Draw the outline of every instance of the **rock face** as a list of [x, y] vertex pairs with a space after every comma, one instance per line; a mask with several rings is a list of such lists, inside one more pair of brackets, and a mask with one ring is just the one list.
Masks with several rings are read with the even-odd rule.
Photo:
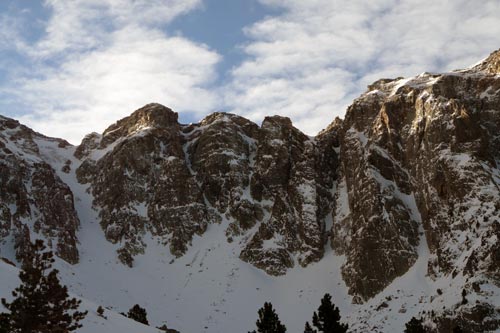
[[[320, 152], [315, 141], [294, 128], [288, 118], [276, 116], [265, 118], [259, 131], [250, 184], [250, 197], [259, 202], [264, 210], [266, 217], [241, 254], [241, 258], [272, 274], [284, 274], [287, 268], [293, 267], [295, 260], [303, 266], [320, 259], [323, 254], [325, 235], [325, 209], [319, 208], [329, 193], [317, 181]], [[335, 169], [335, 154], [327, 163], [327, 169]]]
[[[346, 257], [341, 273], [356, 304], [372, 298], [411, 268], [426, 248], [430, 252], [427, 273], [432, 279], [450, 278], [458, 282], [466, 295], [475, 294], [476, 304], [460, 303], [452, 312], [462, 314], [463, 326], [475, 331], [500, 327], [498, 317], [481, 285], [489, 282], [500, 287], [500, 50], [475, 67], [443, 74], [426, 73], [407, 79], [382, 79], [372, 84], [348, 109], [344, 120], [336, 119], [316, 137], [308, 137], [293, 126], [290, 119], [278, 116], [266, 117], [260, 127], [245, 118], [228, 113], [213, 113], [197, 124], [180, 125], [176, 112], [158, 104], [149, 104], [111, 126], [102, 134], [90, 133], [73, 152], [80, 164], [75, 166], [78, 182], [89, 186], [104, 234], [110, 242], [119, 244], [118, 259], [132, 267], [134, 256], [146, 250], [145, 237], [150, 235], [169, 248], [174, 256], [183, 256], [195, 235], [202, 236], [211, 224], [225, 223], [227, 241], [241, 244], [240, 258], [272, 275], [282, 275], [296, 265], [305, 266], [322, 258], [327, 245]], [[46, 138], [7, 118], [0, 118], [0, 200], [0, 235], [2, 239], [15, 238], [19, 248], [31, 230], [50, 238], [62, 258], [73, 263], [78, 260], [75, 231], [78, 225], [71, 192], [37, 149], [40, 141], [51, 142], [66, 150], [64, 141]], [[446, 310], [437, 322], [442, 331], [452, 330]], [[73, 167], [67, 162], [62, 171], [67, 172]]]
[[[303, 266], [322, 257], [325, 240], [325, 219], [331, 205], [334, 172], [325, 177], [326, 182], [319, 182], [318, 176], [335, 169], [337, 161], [334, 149], [326, 158], [321, 152], [316, 141], [293, 127], [289, 119], [277, 116], [266, 118], [261, 127], [239, 116], [215, 112], [197, 124], [181, 125], [177, 122], [177, 114], [159, 104], [150, 104], [110, 127], [100, 136], [94, 134], [86, 137], [75, 153], [84, 160], [77, 172], [80, 183], [90, 183], [95, 207], [100, 210], [101, 223], [108, 241], [121, 243], [120, 259], [131, 266], [133, 255], [144, 251], [143, 235], [147, 232], [159, 237], [164, 244], [168, 244], [172, 253], [179, 256], [185, 252], [195, 234], [202, 235], [209, 224], [229, 220], [229, 225], [226, 232], [229, 241], [242, 236], [248, 238], [242, 249], [240, 258], [274, 275], [283, 274], [297, 262]], [[320, 166], [326, 171], [318, 172]]]
[[162, 242], [169, 245], [172, 253], [176, 255], [182, 255], [194, 234], [202, 234], [209, 223], [217, 222], [218, 216], [214, 215], [214, 210], [206, 205], [200, 188], [195, 177], [190, 171], [183, 148], [186, 141], [177, 120], [177, 114], [160, 105], [152, 104], [140, 109], [127, 118], [121, 120], [107, 129], [102, 136], [89, 136], [84, 141], [85, 147], [76, 151], [83, 156], [87, 156], [77, 172], [78, 180], [82, 183], [90, 182], [95, 206], [100, 209], [101, 225], [108, 240], [114, 243], [121, 242], [122, 246], [119, 251], [119, 258], [126, 264], [131, 266], [135, 254], [144, 252], [144, 245], [142, 238], [146, 231], [160, 237]]
[[[340, 165], [332, 234], [332, 245], [337, 252], [346, 254], [347, 261], [342, 268], [343, 277], [355, 302], [362, 302], [374, 296], [410, 268], [418, 257], [418, 246], [428, 246], [431, 256], [428, 262], [428, 275], [434, 278], [464, 276], [464, 294], [474, 289], [478, 292], [482, 283], [489, 281], [499, 286], [500, 260], [500, 180], [499, 176], [500, 150], [499, 132], [500, 120], [500, 71], [498, 67], [500, 52], [496, 51], [483, 63], [469, 69], [445, 74], [422, 74], [415, 78], [377, 81], [349, 107], [341, 127]], [[461, 314], [460, 325], [474, 332], [499, 328], [499, 320], [494, 318], [494, 311], [484, 298], [475, 305], [460, 307], [452, 312]], [[439, 331], [451, 333], [450, 322], [456, 325], [457, 319], [450, 320], [443, 317]], [[425, 236], [419, 238], [419, 225]]]
[[[340, 182], [338, 196], [348, 200], [347, 214], [336, 214], [333, 232], [333, 244], [337, 251], [347, 254], [348, 260], [343, 269], [343, 276], [353, 293], [365, 300], [379, 292], [395, 278], [408, 270], [417, 259], [418, 225], [422, 225], [432, 257], [429, 263], [429, 274], [436, 276], [464, 271], [463, 258], [473, 267], [465, 271], [477, 276], [482, 272], [498, 281], [498, 236], [498, 226], [500, 222], [500, 203], [498, 169], [500, 158], [500, 144], [498, 134], [500, 122], [500, 80], [497, 74], [489, 74], [496, 64], [488, 64], [488, 60], [498, 61], [497, 52], [485, 62], [472, 69], [439, 75], [425, 73], [415, 78], [395, 80], [381, 80], [370, 86], [368, 91], [355, 101], [349, 108], [342, 126]], [[486, 259], [478, 266], [477, 256]], [[347, 204], [338, 200], [338, 206]]]
[[44, 159], [39, 150], [39, 144], [50, 145], [62, 150], [70, 145], [66, 141], [58, 139], [50, 139], [39, 134], [11, 119], [0, 116], [0, 241], [5, 242], [9, 240], [14, 241], [14, 247], [19, 258], [22, 257], [25, 243], [33, 238], [42, 238], [48, 240], [50, 246], [58, 256], [70, 263], [78, 262], [77, 238], [76, 233], [79, 223], [77, 215], [74, 208], [73, 195], [70, 189], [59, 177], [56, 172]]

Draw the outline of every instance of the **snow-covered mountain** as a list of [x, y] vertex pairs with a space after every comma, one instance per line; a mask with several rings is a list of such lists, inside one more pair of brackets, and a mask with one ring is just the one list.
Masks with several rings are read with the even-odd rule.
[[[60, 259], [55, 263], [71, 292], [81, 298], [91, 314], [81, 331], [106, 332], [147, 332], [143, 326], [118, 315], [137, 303], [146, 308], [153, 326], [167, 325], [182, 332], [232, 332], [253, 330], [258, 308], [266, 301], [271, 301], [289, 332], [301, 332], [326, 291], [331, 294], [351, 332], [402, 332], [410, 317], [423, 317], [436, 332], [450, 332], [456, 324], [471, 332], [495, 331], [500, 323], [500, 50], [472, 68], [441, 74], [426, 73], [407, 79], [383, 79], [373, 83], [348, 109], [344, 120], [336, 119], [316, 137], [305, 136], [286, 118], [278, 116], [267, 117], [260, 126], [237, 115], [215, 112], [196, 124], [180, 125], [175, 112], [158, 104], [149, 104], [116, 123], [100, 134], [91, 133], [76, 148], [63, 140], [46, 137], [6, 117], [0, 117], [0, 256], [14, 261], [22, 258], [24, 243], [37, 238], [46, 239]], [[2, 297], [8, 295], [15, 284], [14, 268], [2, 263], [0, 269]], [[93, 314], [98, 305], [110, 308], [108, 322]]]

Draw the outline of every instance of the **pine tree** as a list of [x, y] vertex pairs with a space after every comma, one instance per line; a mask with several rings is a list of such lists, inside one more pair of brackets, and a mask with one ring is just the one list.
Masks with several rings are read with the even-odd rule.
[[317, 331], [316, 330], [312, 330], [314, 329], [310, 326], [309, 322], [306, 322], [304, 330], [304, 333], [317, 333]]
[[425, 333], [425, 330], [423, 324], [423, 320], [421, 319], [417, 319], [414, 317], [413, 316], [409, 322], [405, 324], [406, 327], [404, 333]]
[[319, 332], [328, 333], [343, 333], [347, 332], [348, 326], [347, 324], [342, 324], [340, 321], [341, 318], [339, 310], [331, 301], [331, 297], [329, 294], [325, 294], [318, 309], [318, 312], [313, 312], [313, 325], [317, 328]]
[[147, 319], [147, 313], [145, 309], [141, 307], [137, 304], [135, 304], [128, 312], [127, 316], [131, 319], [149, 326], [149, 323]]
[[99, 305], [96, 311], [98, 315], [99, 316], [105, 319], [107, 319], [107, 315], [106, 317], [104, 314], [105, 311], [103, 307]]
[[[256, 323], [258, 333], [285, 333], [287, 328], [283, 325], [281, 323], [278, 316], [273, 308], [271, 303], [265, 301], [263, 308], [258, 310], [258, 314], [259, 318]], [[256, 331], [253, 331], [249, 333], [256, 333]]]
[[98, 306], [97, 310], [96, 311], [98, 315], [102, 317], [104, 313], [104, 308], [102, 306]]
[[0, 333], [9, 333], [11, 332], [10, 319], [9, 315], [6, 313], [0, 313]]
[[58, 272], [55, 268], [51, 270], [54, 261], [52, 252], [48, 251], [44, 252], [45, 248], [43, 241], [38, 240], [33, 244], [29, 244], [23, 258], [22, 268], [19, 275], [22, 284], [11, 293], [16, 298], [9, 304], [4, 298], [1, 303], [11, 312], [2, 314], [2, 326], [7, 324], [9, 333], [40, 333], [44, 332], [67, 333], [82, 327], [79, 323], [88, 313], [77, 311], [81, 301], [74, 298], [69, 298], [67, 287], [61, 285], [57, 276]]

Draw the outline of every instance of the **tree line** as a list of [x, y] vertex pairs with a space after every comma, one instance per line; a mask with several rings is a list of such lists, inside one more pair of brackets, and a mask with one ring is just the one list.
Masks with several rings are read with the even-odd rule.
[[[348, 329], [348, 325], [340, 322], [341, 317], [339, 309], [332, 303], [331, 296], [327, 292], [322, 299], [318, 311], [313, 312], [312, 323], [315, 329], [311, 326], [309, 322], [305, 322], [304, 333], [345, 333]], [[286, 326], [282, 324], [275, 310], [270, 302], [265, 302], [263, 307], [258, 310], [258, 320], [256, 321], [257, 331], [252, 331], [248, 333], [286, 333]]]

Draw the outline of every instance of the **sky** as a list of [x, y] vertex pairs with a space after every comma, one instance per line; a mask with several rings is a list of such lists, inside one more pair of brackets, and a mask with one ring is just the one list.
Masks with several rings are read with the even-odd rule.
[[264, 117], [277, 114], [290, 117], [296, 127], [313, 136], [338, 116], [342, 118], [348, 105], [365, 90], [367, 85], [380, 78], [407, 77], [426, 72], [439, 72], [468, 67], [500, 48], [500, 0], [370, 0], [22, 0], [0, 0], [0, 114], [17, 119], [45, 135], [64, 138], [76, 145], [89, 132], [102, 132], [106, 127], [149, 102], [161, 103], [179, 113], [180, 122], [197, 122], [215, 110], [240, 114], [260, 124]]

